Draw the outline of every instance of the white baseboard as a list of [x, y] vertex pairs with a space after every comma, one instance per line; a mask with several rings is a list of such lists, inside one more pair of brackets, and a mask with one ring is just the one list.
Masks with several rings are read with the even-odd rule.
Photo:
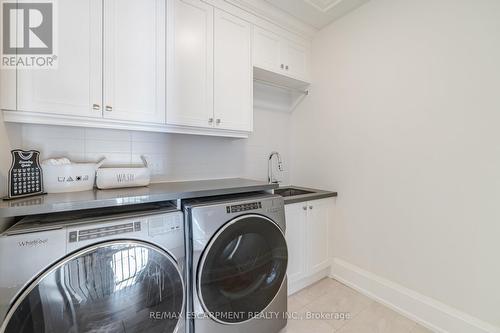
[[500, 333], [500, 328], [496, 327], [481, 320], [428, 297], [364, 270], [356, 266], [335, 257], [332, 263], [332, 267], [330, 276], [335, 279], [371, 298], [385, 305], [407, 317], [421, 324], [434, 332], [445, 333]]
[[328, 268], [323, 269], [318, 272], [306, 277], [302, 278], [298, 280], [288, 280], [288, 295], [291, 295], [317, 282], [324, 278], [329, 276], [331, 271], [330, 267], [326, 267]]

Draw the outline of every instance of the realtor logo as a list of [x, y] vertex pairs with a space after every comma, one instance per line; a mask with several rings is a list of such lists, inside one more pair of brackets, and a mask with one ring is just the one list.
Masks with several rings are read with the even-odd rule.
[[2, 1], [2, 68], [55, 68], [57, 57], [55, 54], [55, 3], [51, 0], [32, 2], [18, 1]]

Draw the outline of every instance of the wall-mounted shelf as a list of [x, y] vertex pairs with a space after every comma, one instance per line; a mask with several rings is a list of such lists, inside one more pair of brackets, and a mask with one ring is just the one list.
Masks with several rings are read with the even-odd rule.
[[271, 87], [286, 90], [304, 95], [309, 95], [309, 90], [305, 89], [297, 88], [293, 87], [289, 87], [281, 85], [276, 84], [271, 82], [263, 81], [265, 80], [254, 79], [254, 82]]
[[254, 67], [254, 107], [274, 110], [284, 112], [293, 112], [304, 99], [310, 94], [309, 83], [274, 73]]

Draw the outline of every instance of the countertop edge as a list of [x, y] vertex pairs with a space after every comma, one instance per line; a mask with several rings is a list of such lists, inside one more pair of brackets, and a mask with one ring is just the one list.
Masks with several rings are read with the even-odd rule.
[[313, 193], [306, 194], [295, 196], [289, 197], [285, 197], [284, 200], [285, 205], [322, 199], [338, 197], [338, 193], [334, 191], [330, 191], [320, 190], [312, 188], [297, 186], [284, 186], [283, 188], [291, 187], [308, 191], [315, 192]]
[[326, 193], [320, 193], [308, 194], [301, 196], [285, 198], [284, 203], [285, 201], [285, 205], [309, 201], [335, 197], [339, 196], [337, 192], [330, 192]]
[[[278, 184], [270, 184], [263, 182], [246, 179], [235, 178], [233, 179], [220, 179], [180, 182], [152, 183], [150, 188], [125, 189], [109, 190], [99, 190], [85, 191], [86, 193], [78, 192], [59, 195], [61, 199], [59, 202], [50, 202], [50, 194], [46, 195], [20, 199], [4, 202], [4, 207], [0, 207], [0, 218], [9, 218], [21, 216], [72, 211], [87, 209], [95, 209], [156, 202], [188, 199], [209, 196], [227, 195], [250, 192], [263, 191], [270, 191], [278, 188]], [[72, 200], [72, 197], [78, 198], [79, 195], [83, 196], [87, 195], [89, 198], [80, 200], [76, 199]], [[39, 199], [41, 203], [28, 204]], [[111, 191], [116, 191], [117, 195], [113, 197]], [[179, 189], [183, 186], [187, 187], [185, 191]], [[220, 187], [216, 186], [218, 181], [222, 184]], [[162, 186], [165, 186], [165, 191], [160, 190]], [[195, 188], [198, 182], [200, 189]], [[103, 198], [98, 198], [100, 194], [104, 196]], [[224, 183], [231, 183], [231, 185], [224, 185]], [[43, 203], [48, 198], [49, 202]], [[174, 189], [168, 190], [169, 186]], [[105, 197], [106, 195], [111, 195], [110, 197]], [[148, 193], [149, 190], [154, 193]]]

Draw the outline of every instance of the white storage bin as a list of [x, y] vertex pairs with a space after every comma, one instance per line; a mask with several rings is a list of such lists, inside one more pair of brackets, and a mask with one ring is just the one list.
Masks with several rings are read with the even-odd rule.
[[107, 189], [118, 188], [135, 187], [146, 186], [150, 184], [151, 173], [149, 168], [147, 166], [147, 161], [142, 157], [141, 157], [144, 163], [144, 167], [113, 167], [99, 168], [97, 171], [97, 177], [96, 184], [99, 189]]
[[43, 179], [44, 185], [44, 191], [48, 193], [59, 193], [92, 190], [95, 184], [96, 170], [102, 165], [103, 161], [96, 163], [78, 163], [59, 165], [42, 164]]

